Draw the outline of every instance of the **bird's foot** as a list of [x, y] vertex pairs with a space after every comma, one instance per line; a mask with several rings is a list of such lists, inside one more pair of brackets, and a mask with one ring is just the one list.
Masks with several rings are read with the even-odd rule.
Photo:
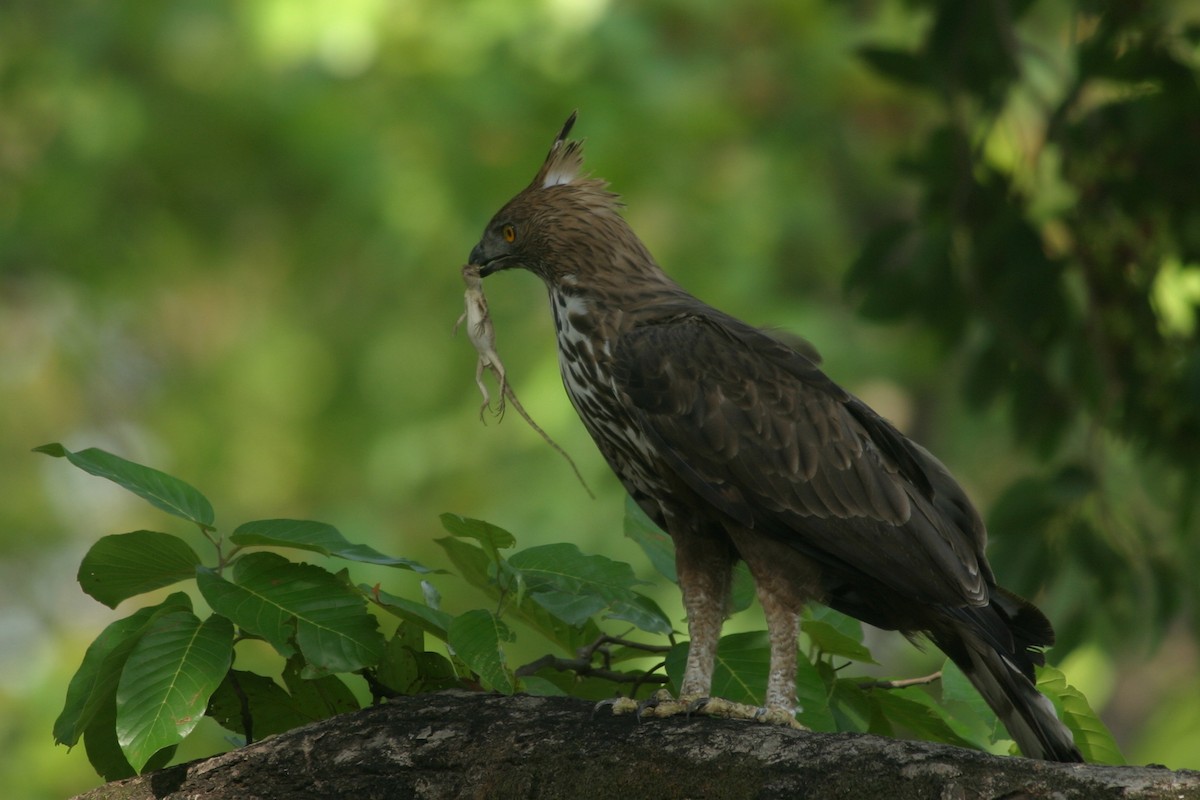
[[808, 729], [797, 721], [790, 710], [783, 708], [768, 708], [739, 703], [720, 698], [701, 696], [683, 696], [675, 698], [663, 688], [647, 699], [639, 702], [630, 698], [615, 698], [598, 703], [596, 709], [606, 706], [610, 707], [614, 715], [634, 714], [638, 720], [649, 717], [662, 718], [681, 715], [700, 715], [753, 721], [803, 730]]

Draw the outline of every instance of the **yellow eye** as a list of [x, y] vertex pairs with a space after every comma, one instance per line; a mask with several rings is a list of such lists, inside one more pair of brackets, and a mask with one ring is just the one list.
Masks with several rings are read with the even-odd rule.
[[510, 224], [503, 226], [501, 233], [503, 238], [506, 242], [511, 243], [515, 241], [516, 235], [515, 228]]

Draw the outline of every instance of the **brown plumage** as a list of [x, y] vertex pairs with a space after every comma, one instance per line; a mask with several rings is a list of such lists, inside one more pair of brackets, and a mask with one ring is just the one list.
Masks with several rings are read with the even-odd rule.
[[1042, 662], [1040, 648], [1053, 643], [1052, 626], [1034, 606], [997, 586], [984, 554], [986, 535], [981, 519], [961, 488], [938, 460], [828, 378], [808, 356], [691, 296], [665, 274], [619, 213], [617, 199], [605, 182], [582, 175], [581, 144], [565, 139], [575, 119], [572, 113], [534, 180], [495, 215], [469, 258], [483, 276], [518, 266], [539, 275], [548, 287], [557, 334], [560, 367], [567, 393], [603, 455], [634, 499], [673, 539], [690, 634], [690, 650], [680, 695], [703, 698], [710, 690], [716, 646], [727, 608], [732, 564], [744, 558], [755, 578], [771, 641], [771, 665], [765, 706], [776, 711], [795, 707], [795, 664], [798, 615], [805, 601], [817, 600], [878, 627], [928, 636], [961, 667], [1006, 725], [1026, 756], [1063, 761], [1083, 760], [1049, 701], [1034, 689], [1034, 665]]

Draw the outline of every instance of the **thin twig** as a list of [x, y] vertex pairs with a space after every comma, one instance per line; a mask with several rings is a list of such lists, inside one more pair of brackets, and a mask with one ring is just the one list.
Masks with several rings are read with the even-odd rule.
[[[669, 646], [647, 644], [607, 635], [602, 635], [593, 642], [577, 650], [576, 658], [563, 658], [549, 654], [517, 669], [515, 673], [518, 677], [531, 675], [546, 667], [561, 672], [570, 671], [581, 677], [595, 677], [619, 683], [632, 683], [636, 687], [646, 683], [665, 684], [669, 679], [664, 675], [653, 674], [663, 665], [661, 663], [646, 672], [628, 673], [611, 669], [611, 655], [609, 645], [617, 645], [653, 654], [664, 654], [670, 650]], [[602, 666], [592, 666], [597, 653], [601, 656]]]
[[942, 675], [941, 670], [926, 676], [906, 679], [863, 682], [858, 684], [859, 689], [895, 689], [904, 688], [909, 686], [926, 685], [936, 682], [941, 679]]

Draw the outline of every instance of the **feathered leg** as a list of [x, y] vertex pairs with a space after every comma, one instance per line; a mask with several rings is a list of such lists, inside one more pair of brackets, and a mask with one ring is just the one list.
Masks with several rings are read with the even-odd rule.
[[[681, 697], [694, 699], [708, 696], [710, 692], [717, 649], [723, 622], [728, 613], [734, 554], [723, 534], [699, 535], [690, 529], [672, 536], [676, 547], [676, 569], [689, 628], [689, 650], [686, 668], [680, 688]], [[668, 528], [680, 528], [668, 517]]]
[[783, 606], [774, 601], [777, 595], [760, 586], [759, 596], [766, 610], [771, 646], [771, 669], [765, 709], [711, 696], [713, 674], [722, 624], [728, 614], [733, 566], [738, 554], [724, 530], [695, 524], [686, 517], [667, 514], [666, 521], [676, 547], [676, 569], [688, 621], [689, 651], [678, 700], [664, 690], [642, 704], [623, 699], [611, 703], [614, 713], [636, 713], [640, 716], [666, 717], [684, 713], [752, 720], [801, 728], [794, 718], [795, 694], [796, 643], [799, 603]]
[[800, 612], [807, 601], [819, 598], [819, 571], [809, 560], [787, 545], [764, 537], [752, 531], [730, 527], [730, 535], [741, 556], [747, 563], [755, 580], [756, 592], [766, 619], [770, 644], [770, 664], [763, 716], [771, 723], [797, 725], [794, 718], [797, 708], [795, 685]]

